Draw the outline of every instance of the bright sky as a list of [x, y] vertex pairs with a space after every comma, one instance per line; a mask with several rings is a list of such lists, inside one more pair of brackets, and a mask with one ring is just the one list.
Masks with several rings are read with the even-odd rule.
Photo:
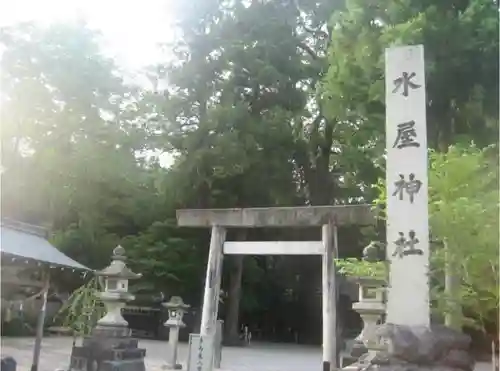
[[[114, 58], [120, 66], [132, 74], [142, 67], [158, 62], [162, 59], [162, 53], [157, 44], [173, 40], [172, 30], [169, 26], [172, 19], [169, 10], [173, 8], [171, 5], [174, 0], [144, 0], [138, 1], [104, 0], [17, 0], [12, 2], [7, 6], [4, 1], [0, 6], [0, 27], [13, 25], [20, 22], [33, 21], [43, 24], [49, 24], [53, 22], [73, 20], [81, 18], [86, 20], [89, 27], [99, 30], [102, 34], [102, 49], [105, 53]], [[160, 154], [160, 163], [167, 168], [174, 161], [169, 154]]]
[[171, 21], [169, 9], [174, 0], [144, 0], [138, 1], [104, 0], [17, 0], [16, 1], [2, 2], [0, 6], [0, 27], [26, 21], [34, 21], [46, 24], [56, 21], [76, 19], [80, 17], [85, 19], [90, 27], [100, 30], [103, 35], [103, 49], [111, 56], [115, 57], [119, 65], [129, 70], [134, 70], [159, 60], [162, 54], [157, 47], [157, 43], [171, 41], [173, 36], [170, 26]]

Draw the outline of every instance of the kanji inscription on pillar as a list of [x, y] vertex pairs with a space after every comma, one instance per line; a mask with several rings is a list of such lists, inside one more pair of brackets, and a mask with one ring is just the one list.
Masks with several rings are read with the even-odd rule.
[[392, 47], [386, 50], [386, 147], [387, 153], [386, 176], [387, 198], [387, 258], [390, 262], [390, 280], [387, 305], [387, 322], [404, 325], [429, 325], [429, 297], [428, 274], [429, 250], [428, 205], [428, 181], [426, 111], [426, 92], [424, 62], [424, 50], [422, 45]]
[[409, 255], [423, 255], [423, 251], [415, 246], [419, 243], [419, 241], [415, 233], [412, 229], [408, 234], [408, 238], [406, 237], [404, 232], [399, 232], [399, 237], [394, 243], [396, 247], [391, 257], [396, 257], [402, 258]]
[[420, 147], [420, 143], [418, 141], [417, 135], [417, 131], [415, 128], [415, 123], [412, 119], [410, 121], [397, 124], [397, 136], [395, 141], [393, 145], [393, 148], [403, 149], [409, 147]]
[[421, 88], [422, 86], [412, 81], [416, 76], [416, 72], [402, 72], [401, 76], [393, 80], [394, 88], [392, 93], [401, 93], [404, 97], [408, 97], [410, 93], [410, 90], [415, 90]]
[[410, 203], [413, 203], [415, 199], [415, 195], [418, 194], [422, 185], [422, 181], [416, 178], [415, 173], [409, 173], [407, 180], [405, 175], [399, 173], [399, 179], [394, 182], [394, 192], [392, 192], [392, 196], [397, 196], [401, 202], [407, 197]]

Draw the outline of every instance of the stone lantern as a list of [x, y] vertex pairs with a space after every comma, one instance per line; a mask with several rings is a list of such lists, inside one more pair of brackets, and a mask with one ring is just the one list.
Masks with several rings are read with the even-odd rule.
[[125, 261], [126, 259], [124, 247], [118, 246], [113, 251], [112, 261], [110, 265], [102, 270], [95, 273], [98, 276], [104, 279], [105, 290], [99, 295], [107, 310], [107, 314], [97, 322], [97, 328], [108, 327], [123, 327], [128, 329], [128, 323], [122, 316], [121, 311], [128, 301], [134, 300], [134, 296], [128, 292], [128, 280], [140, 278], [143, 275], [134, 273], [127, 267]]
[[186, 326], [182, 319], [184, 315], [190, 307], [190, 305], [185, 304], [180, 296], [172, 296], [170, 301], [162, 304], [168, 311], [168, 320], [163, 324], [167, 327], [169, 327], [169, 336], [170, 358], [165, 368], [168, 369], [182, 369], [182, 365], [178, 364], [177, 363], [178, 338], [180, 329]]
[[379, 350], [379, 342], [376, 334], [377, 326], [379, 325], [383, 315], [385, 313], [384, 294], [385, 289], [384, 285], [384, 281], [376, 279], [359, 277], [356, 280], [359, 286], [359, 301], [353, 304], [353, 308], [360, 316], [363, 322], [363, 329], [356, 339], [361, 341], [367, 350]]
[[[373, 355], [376, 351], [381, 349], [380, 341], [376, 332], [385, 312], [385, 302], [384, 304], [386, 285], [386, 280], [367, 276], [366, 277], [361, 276], [357, 277], [350, 277], [348, 281], [355, 282], [358, 286], [358, 301], [351, 306], [360, 316], [363, 322], [363, 328], [360, 334], [355, 338], [351, 348], [345, 358], [344, 362], [352, 363], [358, 361], [364, 354], [368, 352], [368, 356]], [[363, 260], [367, 262], [375, 263], [383, 259], [385, 253], [379, 244], [371, 242], [363, 251]]]
[[128, 280], [140, 278], [140, 274], [133, 273], [125, 264], [125, 250], [120, 245], [113, 250], [112, 262], [108, 267], [94, 274], [104, 281], [104, 291], [98, 294], [105, 306], [107, 311], [106, 315], [98, 321], [90, 336], [84, 338], [82, 346], [73, 345], [69, 371], [145, 371], [144, 359], [146, 351], [138, 347], [138, 340], [131, 337], [127, 321], [122, 317], [121, 310], [129, 300], [133, 300], [134, 296], [128, 292]]

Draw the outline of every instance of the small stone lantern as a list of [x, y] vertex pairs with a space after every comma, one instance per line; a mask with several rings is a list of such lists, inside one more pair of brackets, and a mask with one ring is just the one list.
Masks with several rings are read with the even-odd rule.
[[384, 295], [385, 288], [384, 285], [384, 281], [376, 279], [359, 277], [356, 280], [359, 286], [359, 301], [353, 304], [353, 308], [360, 316], [363, 321], [363, 329], [356, 339], [362, 342], [368, 351], [379, 349], [379, 341], [376, 333], [377, 327], [385, 312]]
[[[358, 301], [351, 306], [360, 316], [363, 322], [363, 328], [360, 334], [355, 338], [353, 343], [343, 361], [349, 364], [362, 361], [366, 356], [367, 351], [369, 356], [373, 355], [375, 351], [379, 350], [381, 346], [379, 339], [376, 333], [379, 324], [385, 312], [384, 298], [386, 287], [386, 280], [367, 276], [359, 276], [357, 277], [349, 277], [348, 280], [357, 284], [359, 292]], [[383, 246], [377, 242], [373, 242], [364, 248], [363, 253], [363, 261], [374, 263], [384, 260], [385, 252]], [[343, 365], [349, 370], [354, 369], [358, 366], [347, 366], [344, 362]]]
[[169, 319], [163, 324], [167, 327], [169, 327], [169, 336], [170, 358], [165, 368], [175, 370], [182, 369], [182, 365], [178, 364], [177, 363], [178, 338], [180, 329], [186, 326], [182, 319], [184, 315], [190, 307], [190, 305], [185, 304], [180, 296], [172, 296], [170, 301], [162, 304], [168, 311]]
[[110, 265], [102, 270], [95, 273], [98, 276], [104, 279], [105, 290], [99, 294], [107, 310], [107, 314], [97, 322], [97, 328], [117, 327], [128, 329], [128, 323], [122, 316], [121, 311], [128, 301], [133, 300], [134, 296], [128, 292], [128, 280], [140, 278], [143, 275], [134, 273], [127, 267], [125, 261], [126, 259], [124, 247], [118, 246], [113, 251], [112, 261]]

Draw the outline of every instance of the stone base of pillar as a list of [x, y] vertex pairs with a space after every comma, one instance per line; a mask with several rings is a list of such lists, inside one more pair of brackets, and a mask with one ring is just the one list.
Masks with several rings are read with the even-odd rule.
[[176, 364], [174, 365], [170, 364], [166, 364], [162, 366], [163, 371], [164, 370], [180, 370], [184, 367], [180, 364]]
[[358, 359], [364, 355], [366, 352], [367, 354], [367, 349], [365, 345], [359, 340], [355, 339], [352, 344], [352, 345], [348, 347], [347, 352], [342, 357], [341, 367], [343, 368], [352, 364], [358, 361]]
[[473, 371], [475, 362], [470, 352], [471, 340], [469, 336], [447, 327], [440, 325], [433, 325], [429, 328], [423, 327], [414, 327], [390, 324], [384, 324], [379, 326], [377, 333], [384, 345], [384, 350], [375, 351], [371, 350], [360, 358], [356, 363], [344, 368], [344, 370], [361, 370], [365, 369], [382, 371]]

